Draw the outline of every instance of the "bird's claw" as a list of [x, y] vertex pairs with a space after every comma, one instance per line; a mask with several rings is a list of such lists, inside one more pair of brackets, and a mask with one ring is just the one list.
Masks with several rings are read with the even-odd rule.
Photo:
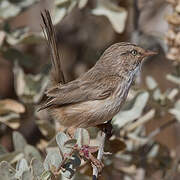
[[101, 160], [96, 159], [98, 158], [93, 157], [93, 159], [91, 161], [92, 164], [97, 168], [98, 172], [101, 172], [104, 166], [104, 165]]
[[100, 171], [101, 173], [103, 166], [104, 168], [104, 163], [103, 165], [102, 161], [99, 160], [92, 155], [92, 153], [97, 152], [98, 150], [98, 146], [92, 146], [84, 145], [86, 146], [83, 146], [79, 149], [79, 153], [81, 157], [85, 159], [90, 161], [93, 165], [97, 167], [99, 173]]

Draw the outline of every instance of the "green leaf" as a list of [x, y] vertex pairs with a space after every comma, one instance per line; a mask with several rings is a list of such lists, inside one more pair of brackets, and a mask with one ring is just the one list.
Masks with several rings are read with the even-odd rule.
[[[163, 94], [162, 94], [160, 89], [158, 87], [155, 91], [154, 89], [153, 95], [153, 99], [157, 101], [161, 100], [162, 98], [163, 100]], [[165, 98], [165, 97], [164, 96], [164, 98]]]
[[[8, 60], [12, 63], [16, 62], [17, 60], [19, 64], [24, 67], [29, 68], [34, 68], [35, 65], [37, 65], [37, 62], [35, 62], [34, 58], [35, 60], [34, 56], [31, 55], [26, 53], [22, 53], [22, 52], [14, 48], [8, 48], [7, 50], [3, 52], [3, 54], [4, 58]], [[16, 68], [16, 63], [15, 66]]]
[[12, 46], [14, 46], [20, 44], [35, 44], [42, 43], [42, 42], [44, 39], [42, 35], [40, 34], [30, 33], [28, 28], [26, 27], [24, 28], [19, 28], [14, 30], [13, 32], [7, 33], [6, 41]]
[[177, 76], [171, 75], [173, 74], [168, 74], [166, 77], [166, 79], [175, 84], [180, 85], [180, 78]]
[[27, 144], [26, 140], [25, 139], [19, 132], [15, 131], [13, 133], [13, 142], [15, 151], [24, 151], [24, 149]]
[[66, 3], [70, 2], [70, 0], [55, 0], [54, 2], [56, 6], [60, 6]]
[[41, 74], [33, 75], [29, 74], [25, 74], [22, 68], [16, 63], [14, 68], [15, 82], [15, 89], [17, 94], [22, 101], [26, 103], [38, 103], [43, 95], [45, 90], [48, 83], [48, 77]]
[[158, 144], [154, 144], [152, 148], [149, 152], [147, 156], [147, 157], [153, 159], [151, 158], [156, 158], [158, 154], [160, 149], [160, 145]]
[[153, 90], [158, 86], [157, 82], [155, 80], [152, 76], [147, 76], [146, 79], [146, 83], [148, 87], [148, 89]]
[[46, 136], [46, 138], [51, 139], [55, 136], [55, 130], [53, 125], [49, 121], [41, 120], [39, 120], [39, 119], [35, 121], [39, 129], [44, 136]]
[[126, 125], [126, 124], [131, 122], [138, 118], [142, 115], [143, 110], [147, 103], [149, 98], [149, 96], [148, 92], [143, 92], [139, 94], [136, 98], [132, 108], [128, 110], [121, 111], [116, 115], [113, 117], [112, 124], [118, 127], [119, 128], [121, 128]]
[[2, 123], [13, 129], [17, 129], [20, 125], [20, 115], [16, 113], [8, 113], [7, 115], [1, 116], [0, 117], [0, 123]]
[[60, 7], [55, 7], [53, 19], [53, 24], [57, 24], [58, 23], [63, 19], [67, 12], [67, 8], [66, 7], [62, 7], [58, 8]]
[[28, 171], [24, 171], [22, 174], [22, 180], [34, 180], [33, 176], [29, 170]]
[[6, 154], [7, 153], [8, 153], [6, 149], [0, 144], [0, 157]]
[[117, 33], [122, 33], [124, 31], [125, 27], [125, 25], [127, 17], [127, 11], [123, 8], [116, 5], [110, 1], [97, 1], [97, 6], [96, 8], [92, 10], [92, 14], [96, 15], [97, 16], [106, 16], [108, 18], [112, 25], [114, 29]]
[[84, 145], [89, 145], [90, 143], [90, 136], [87, 130], [82, 128], [78, 128], [75, 133], [75, 138], [77, 141], [78, 146], [80, 147]]
[[29, 171], [28, 163], [27, 163], [26, 159], [22, 159], [17, 163], [16, 168], [16, 172], [15, 177], [18, 178], [22, 177], [22, 175], [25, 171]]
[[73, 170], [74, 169], [78, 168], [81, 164], [81, 160], [79, 156], [76, 154], [75, 154], [70, 158], [69, 162], [70, 161], [72, 165]]
[[35, 177], [39, 177], [43, 174], [44, 170], [44, 168], [43, 164], [40, 160], [36, 159], [32, 159], [31, 163], [31, 167], [34, 175]]
[[75, 145], [77, 141], [76, 139], [69, 139], [71, 140], [67, 140], [64, 144], [65, 147], [69, 148], [73, 148]]
[[42, 175], [41, 176], [40, 180], [51, 180], [52, 175], [51, 171], [44, 171]]
[[22, 1], [18, 1], [17, 5], [21, 7], [22, 8], [26, 8], [32, 5], [33, 4], [38, 2], [40, 0], [20, 0]]
[[12, 99], [3, 99], [5, 100], [0, 100], [0, 115], [1, 115], [11, 112], [20, 113], [24, 113], [25, 111], [25, 107], [23, 105], [16, 101]]
[[180, 100], [177, 100], [174, 106], [174, 108], [172, 108], [169, 110], [169, 114], [170, 113], [175, 116], [175, 117], [180, 123]]
[[70, 168], [64, 172], [61, 172], [62, 176], [63, 176], [68, 179], [71, 179], [72, 177], [75, 173], [73, 169]]
[[63, 155], [65, 154], [69, 154], [71, 151], [71, 149], [64, 146], [65, 142], [66, 142], [71, 139], [64, 133], [63, 132], [59, 132], [56, 136], [56, 141], [60, 150]]
[[81, 9], [83, 8], [87, 5], [88, 1], [89, 0], [79, 0], [78, 6], [80, 10]]
[[62, 157], [60, 153], [58, 148], [48, 148], [47, 151], [47, 155], [43, 164], [44, 166], [44, 168], [46, 171], [54, 169], [54, 166], [57, 170], [59, 168], [62, 161]]
[[3, 161], [8, 161], [6, 162], [14, 163], [21, 159], [23, 156], [23, 154], [16, 151], [15, 152], [7, 153], [3, 155], [0, 156], [0, 162]]
[[14, 176], [16, 171], [15, 170], [9, 163], [5, 161], [1, 161], [0, 164], [0, 179], [3, 180], [12, 180]]
[[65, 177], [69, 179], [72, 178], [76, 170], [76, 168], [78, 168], [81, 164], [81, 160], [78, 155], [74, 154], [67, 162], [63, 167], [65, 170], [66, 171], [60, 173]]
[[6, 19], [17, 16], [17, 15], [30, 6], [35, 3], [39, 1], [40, 0], [25, 0], [12, 2], [7, 0], [1, 0], [0, 3], [0, 18], [5, 19]]
[[33, 160], [31, 159], [33, 158], [37, 158], [35, 159], [41, 160], [41, 156], [39, 152], [35, 147], [30, 145], [26, 145], [24, 149], [25, 158], [29, 161]]
[[21, 9], [20, 7], [16, 6], [13, 4], [7, 1], [4, 1], [4, 0], [0, 2], [0, 18], [7, 19], [11, 17], [13, 17], [19, 14]]
[[37, 44], [42, 43], [43, 39], [44, 40], [42, 36], [38, 34], [28, 33], [24, 35], [22, 39], [17, 43], [21, 44], [19, 43], [25, 44], [29, 44], [27, 45], [32, 44]]

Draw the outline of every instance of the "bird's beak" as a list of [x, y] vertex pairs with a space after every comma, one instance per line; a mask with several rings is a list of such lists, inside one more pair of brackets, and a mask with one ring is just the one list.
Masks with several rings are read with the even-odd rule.
[[144, 57], [152, 56], [158, 54], [157, 52], [151, 51], [150, 50], [146, 50], [144, 54], [143, 52]]

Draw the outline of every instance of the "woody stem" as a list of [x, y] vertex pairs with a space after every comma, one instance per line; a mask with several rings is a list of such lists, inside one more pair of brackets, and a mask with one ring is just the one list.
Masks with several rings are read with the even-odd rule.
[[[101, 132], [101, 138], [100, 142], [99, 149], [97, 157], [97, 159], [101, 161], [104, 153], [104, 145], [106, 137], [106, 135], [102, 130]], [[91, 179], [96, 180], [97, 180], [98, 176], [98, 168], [97, 167], [93, 165], [93, 178]]]

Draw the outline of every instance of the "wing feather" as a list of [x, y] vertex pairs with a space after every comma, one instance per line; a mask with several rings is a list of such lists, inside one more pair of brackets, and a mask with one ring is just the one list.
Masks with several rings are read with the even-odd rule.
[[79, 103], [81, 102], [93, 100], [100, 100], [108, 98], [114, 91], [117, 85], [117, 81], [120, 81], [119, 77], [115, 76], [111, 76], [109, 77], [105, 77], [95, 81], [85, 81], [75, 80], [68, 83], [55, 88], [56, 89], [52, 89], [47, 92], [47, 96], [50, 98], [41, 106], [40, 110], [52, 107], [60, 107], [64, 105]]

